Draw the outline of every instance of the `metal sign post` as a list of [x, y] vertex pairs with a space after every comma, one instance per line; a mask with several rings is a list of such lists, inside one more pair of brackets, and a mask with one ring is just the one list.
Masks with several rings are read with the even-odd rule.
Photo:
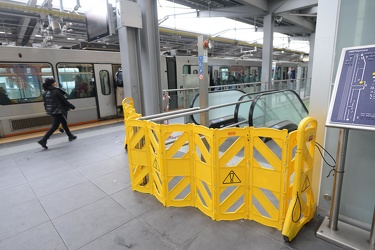
[[[207, 41], [205, 36], [203, 35], [199, 35], [198, 38], [198, 69], [199, 87], [200, 103], [200, 107], [204, 109], [208, 107], [208, 81], [209, 83], [208, 74], [208, 41]], [[209, 121], [208, 120], [208, 112], [204, 112], [200, 114], [200, 124], [204, 126], [208, 126]]]
[[343, 183], [346, 153], [350, 129], [365, 130], [375, 131], [375, 111], [373, 107], [375, 100], [374, 86], [375, 66], [375, 45], [371, 46], [365, 46], [348, 48], [344, 48], [342, 52], [335, 83], [326, 123], [326, 127], [340, 128], [337, 157], [337, 166], [333, 187], [333, 194], [330, 212], [330, 216], [324, 220], [317, 232], [317, 236], [349, 249], [373, 249], [369, 244], [369, 232], [349, 224], [339, 221], [340, 200]]

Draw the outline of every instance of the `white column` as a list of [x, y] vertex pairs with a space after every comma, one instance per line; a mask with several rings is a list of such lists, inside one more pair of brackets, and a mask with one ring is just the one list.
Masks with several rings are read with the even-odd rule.
[[[331, 87], [334, 81], [332, 69], [334, 64], [335, 48], [337, 28], [337, 21], [339, 17], [339, 12], [340, 0], [332, 0], [328, 1], [324, 0], [319, 0], [317, 21], [315, 37], [314, 56], [312, 77], [309, 115], [315, 118], [319, 124], [317, 132], [317, 142], [324, 146], [325, 134], [326, 129], [325, 125], [331, 92]], [[314, 195], [315, 201], [318, 205], [318, 198], [321, 179], [322, 159], [321, 157], [314, 157], [314, 161], [313, 182], [312, 187]], [[328, 22], [331, 25], [327, 25]]]
[[273, 38], [274, 22], [274, 18], [272, 14], [268, 15], [264, 17], [263, 26], [263, 33], [264, 31], [263, 39], [262, 60], [262, 67], [261, 80], [263, 83], [266, 82], [267, 84], [262, 84], [261, 89], [262, 91], [271, 89], [272, 71], [273, 49]]

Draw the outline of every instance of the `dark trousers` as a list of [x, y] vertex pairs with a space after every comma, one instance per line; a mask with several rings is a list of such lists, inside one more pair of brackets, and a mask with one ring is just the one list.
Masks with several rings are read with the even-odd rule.
[[67, 120], [66, 115], [60, 114], [54, 114], [52, 115], [51, 115], [53, 120], [50, 128], [43, 137], [42, 140], [47, 141], [52, 134], [57, 130], [60, 124], [60, 122], [62, 126], [68, 136], [71, 137], [72, 135], [72, 134], [69, 129], [67, 124]]

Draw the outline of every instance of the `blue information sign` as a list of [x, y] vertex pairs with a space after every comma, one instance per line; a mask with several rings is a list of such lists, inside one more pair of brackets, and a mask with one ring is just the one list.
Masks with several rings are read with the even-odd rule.
[[199, 68], [199, 74], [203, 74], [203, 68]]
[[199, 67], [203, 67], [203, 62], [201, 61], [199, 61], [199, 65], [198, 63]]
[[200, 62], [203, 61], [203, 56], [199, 56], [198, 59]]
[[352, 128], [368, 130], [375, 130], [375, 45], [371, 46], [365, 46], [349, 48], [345, 48], [342, 52], [335, 83], [333, 94], [327, 119], [327, 126], [347, 128]]

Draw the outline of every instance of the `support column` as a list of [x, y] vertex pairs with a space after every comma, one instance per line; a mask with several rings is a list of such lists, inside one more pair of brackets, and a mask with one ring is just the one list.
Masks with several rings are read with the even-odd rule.
[[263, 30], [264, 34], [263, 39], [262, 62], [262, 67], [261, 80], [263, 84], [261, 86], [261, 91], [268, 90], [271, 88], [272, 72], [273, 49], [273, 38], [274, 22], [274, 18], [272, 14], [268, 14], [268, 15], [264, 17], [263, 25]]
[[135, 2], [124, 0], [117, 0], [117, 22], [119, 37], [120, 50], [124, 84], [124, 97], [129, 97], [133, 98], [135, 108], [137, 112], [143, 115], [152, 115], [162, 112], [162, 93], [160, 75], [160, 46], [157, 13], [157, 1], [139, 0]]
[[136, 3], [124, 0], [120, 0], [116, 2], [117, 16], [117, 24], [119, 40], [121, 61], [123, 75], [124, 89], [124, 97], [129, 97], [133, 98], [135, 110], [142, 115], [144, 110], [142, 103], [142, 97], [141, 95], [142, 91], [140, 83], [142, 82], [140, 68], [140, 57], [139, 28], [142, 28], [141, 16], [141, 12], [139, 7]]
[[314, 57], [315, 43], [315, 33], [312, 33], [310, 36], [309, 42], [310, 46], [309, 59], [308, 67], [307, 78], [309, 79], [306, 83], [305, 92], [305, 96], [310, 96], [311, 89], [311, 85], [313, 68]]
[[143, 115], [151, 115], [161, 113], [163, 112], [162, 99], [162, 92], [160, 71], [160, 43], [158, 22], [157, 13], [157, 1], [141, 0], [137, 0], [138, 3], [141, 9], [143, 27], [140, 31], [140, 43], [141, 49], [140, 53], [141, 59], [141, 66], [142, 81], [141, 83], [143, 91], [142, 99], [144, 108]]

